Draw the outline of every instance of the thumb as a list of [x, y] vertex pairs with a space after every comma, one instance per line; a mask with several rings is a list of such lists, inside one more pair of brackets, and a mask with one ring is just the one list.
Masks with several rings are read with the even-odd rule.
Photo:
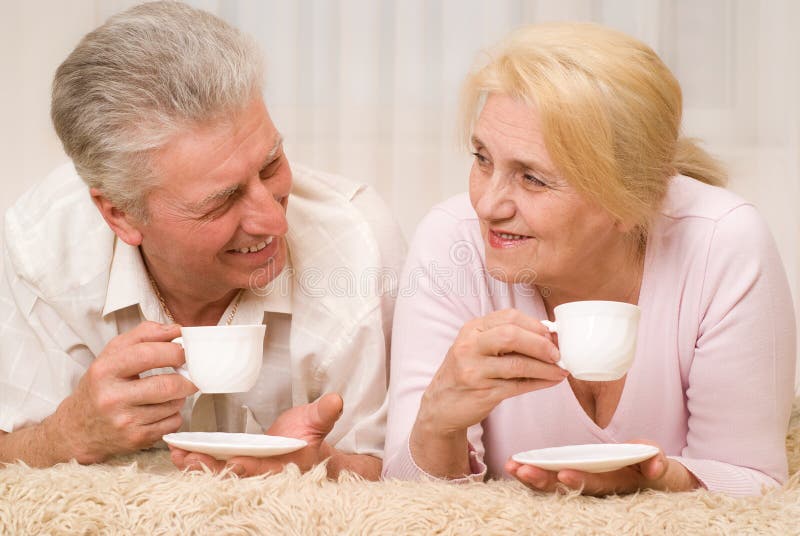
[[313, 429], [322, 435], [326, 435], [330, 432], [341, 415], [343, 411], [343, 401], [340, 395], [336, 393], [328, 393], [319, 398], [310, 408], [309, 423]]

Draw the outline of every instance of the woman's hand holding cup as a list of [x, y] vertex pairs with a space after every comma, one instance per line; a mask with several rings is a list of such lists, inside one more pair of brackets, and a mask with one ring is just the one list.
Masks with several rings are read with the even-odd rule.
[[[423, 396], [416, 422], [411, 434], [411, 449], [415, 462], [424, 470], [437, 476], [454, 476], [468, 472], [466, 433], [467, 428], [483, 420], [503, 400], [528, 392], [553, 386], [561, 382], [569, 373], [555, 364], [560, 360], [560, 354], [547, 328], [538, 321], [514, 309], [507, 309], [477, 318], [464, 325]], [[452, 456], [443, 453], [442, 448], [452, 452]]]

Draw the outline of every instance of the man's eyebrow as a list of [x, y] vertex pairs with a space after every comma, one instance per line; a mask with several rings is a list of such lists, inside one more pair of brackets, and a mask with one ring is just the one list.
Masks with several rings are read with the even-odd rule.
[[216, 202], [226, 199], [240, 191], [241, 185], [237, 184], [234, 184], [218, 191], [212, 193], [207, 196], [201, 201], [197, 203], [193, 203], [189, 206], [196, 211], [201, 211], [208, 206]]
[[[237, 193], [243, 187], [239, 184], [235, 184], [211, 193], [198, 203], [194, 203], [190, 205], [193, 210], [198, 211], [202, 211], [205, 207], [228, 198]], [[275, 143], [268, 153], [259, 171], [261, 171], [274, 161], [282, 146], [284, 137], [279, 133]]]
[[261, 171], [274, 161], [281, 149], [284, 139], [282, 135], [278, 132], [277, 138], [273, 146], [268, 153], [260, 169]]

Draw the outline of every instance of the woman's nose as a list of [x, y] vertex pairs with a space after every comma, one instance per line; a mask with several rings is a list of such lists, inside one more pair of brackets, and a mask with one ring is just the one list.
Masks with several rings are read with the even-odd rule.
[[481, 219], [486, 220], [502, 220], [512, 218], [515, 212], [515, 206], [509, 182], [496, 173], [490, 179], [483, 190], [480, 194], [475, 207], [476, 212]]

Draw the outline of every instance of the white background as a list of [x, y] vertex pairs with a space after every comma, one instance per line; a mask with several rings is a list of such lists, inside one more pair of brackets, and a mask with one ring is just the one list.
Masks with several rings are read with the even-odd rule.
[[[459, 85], [479, 50], [493, 43], [519, 24], [549, 20], [590, 20], [621, 29], [649, 43], [672, 68], [685, 90], [684, 133], [704, 139], [709, 150], [727, 162], [732, 176], [730, 188], [758, 206], [775, 234], [795, 297], [795, 308], [800, 310], [800, 112], [800, 2], [793, 0], [197, 0], [189, 3], [207, 9], [254, 35], [264, 48], [268, 63], [266, 102], [285, 139], [289, 158], [373, 184], [391, 207], [409, 239], [416, 224], [433, 204], [465, 189], [469, 158], [456, 142], [456, 110]], [[0, 211], [4, 211], [22, 191], [66, 159], [49, 122], [49, 89], [54, 70], [83, 35], [113, 14], [138, 2], [125, 0], [16, 1], [0, 0], [0, 156], [4, 165], [0, 178]]]

